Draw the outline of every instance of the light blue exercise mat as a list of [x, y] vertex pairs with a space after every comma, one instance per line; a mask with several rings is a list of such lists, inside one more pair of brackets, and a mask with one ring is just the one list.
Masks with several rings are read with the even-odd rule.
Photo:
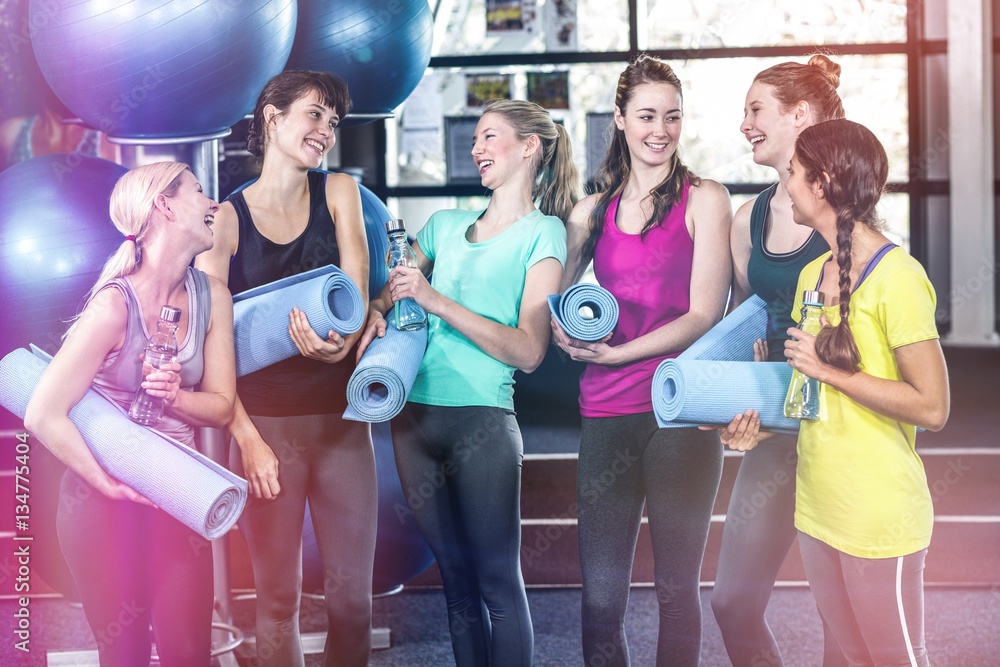
[[[783, 403], [791, 372], [774, 368], [788, 365], [777, 362], [753, 362], [753, 344], [757, 339], [766, 338], [767, 326], [767, 304], [754, 294], [728, 315], [676, 358], [662, 362], [654, 374], [652, 385], [652, 400], [655, 417], [661, 428], [688, 427], [700, 424], [727, 424], [738, 414], [751, 407], [760, 413], [763, 428], [770, 426], [772, 430], [798, 430], [798, 421], [783, 418]], [[697, 360], [711, 362], [747, 362], [730, 369], [733, 375], [727, 375], [719, 365], [677, 364]], [[769, 415], [781, 415], [781, 425], [776, 425]], [[785, 386], [778, 386], [775, 379], [783, 374]], [[684, 376], [689, 371], [695, 374], [691, 380]], [[695, 391], [690, 397], [686, 390], [690, 387]], [[692, 408], [685, 407], [690, 400]], [[697, 413], [697, 419], [688, 417]]]
[[299, 354], [288, 332], [289, 314], [294, 306], [304, 312], [316, 334], [325, 340], [330, 329], [344, 336], [358, 331], [364, 323], [364, 303], [355, 282], [336, 266], [330, 265], [266, 284], [234, 295], [234, 338], [236, 357], [236, 375], [240, 377]]
[[375, 423], [388, 421], [401, 411], [416, 377], [427, 343], [427, 327], [414, 331], [399, 331], [389, 323], [384, 337], [374, 339], [365, 351], [347, 385], [348, 408], [343, 415], [345, 419]]
[[[69, 414], [94, 456], [107, 473], [147, 498], [168, 514], [207, 539], [215, 539], [225, 534], [239, 518], [247, 499], [247, 482], [193, 449], [160, 433], [132, 422], [125, 411], [95, 388], [90, 388]], [[0, 404], [23, 419], [30, 398], [48, 363], [48, 356], [36, 349], [36, 355], [25, 349], [16, 349], [0, 360]]]
[[758, 410], [762, 430], [798, 431], [799, 421], [785, 417], [783, 411], [784, 399], [793, 370], [785, 363], [705, 360], [685, 360], [678, 358], [664, 361], [656, 370], [655, 381], [659, 389], [660, 403], [656, 410], [658, 419], [673, 423], [727, 425], [737, 415], [750, 408]]
[[[617, 324], [619, 313], [619, 307], [615, 298], [610, 292], [596, 284], [588, 283], [578, 283], [567, 289], [562, 295], [551, 295], [547, 297], [550, 310], [566, 333], [574, 339], [589, 342], [599, 341], [612, 332]], [[585, 317], [580, 311], [588, 307], [593, 317]]]

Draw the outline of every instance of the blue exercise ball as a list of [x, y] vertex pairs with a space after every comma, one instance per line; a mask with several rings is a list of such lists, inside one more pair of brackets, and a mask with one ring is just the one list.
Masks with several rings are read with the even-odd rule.
[[[0, 310], [5, 316], [0, 332], [0, 356], [32, 342], [53, 355], [70, 320], [82, 307], [84, 297], [98, 277], [104, 262], [124, 240], [109, 219], [109, 197], [116, 182], [126, 171], [124, 167], [105, 160], [72, 153], [44, 155], [16, 164], [0, 173], [0, 281]], [[79, 596], [60, 550], [55, 528], [59, 486], [65, 466], [35, 440], [31, 452], [33, 571], [49, 586], [72, 600]], [[0, 407], [0, 429], [23, 429], [19, 418]]]
[[356, 113], [384, 114], [390, 112], [402, 103], [418, 85], [430, 61], [433, 27], [433, 17], [427, 0], [397, 0], [387, 3], [376, 3], [369, 0], [316, 0], [300, 6], [296, 36], [287, 68], [331, 71], [343, 77], [348, 85]]
[[162, 138], [195, 136], [225, 131], [251, 111], [260, 90], [269, 79], [283, 69], [293, 44], [298, 3], [294, 0], [203, 0], [199, 2], [145, 2], [141, 0], [80, 0], [70, 3], [47, 0], [30, 0], [29, 11], [33, 47], [42, 73], [62, 102], [89, 125], [112, 136], [132, 138]]

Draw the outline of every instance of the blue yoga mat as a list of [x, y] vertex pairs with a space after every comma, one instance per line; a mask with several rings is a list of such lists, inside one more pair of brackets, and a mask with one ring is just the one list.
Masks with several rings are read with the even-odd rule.
[[294, 306], [304, 312], [316, 334], [325, 339], [331, 329], [344, 336], [358, 331], [364, 323], [364, 303], [356, 285], [343, 271], [332, 265], [323, 267], [266, 284], [234, 295], [234, 338], [236, 357], [236, 375], [240, 377], [299, 354], [288, 333], [289, 314]]
[[656, 418], [673, 423], [728, 425], [734, 416], [750, 408], [758, 410], [762, 428], [766, 430], [798, 431], [799, 421], [785, 417], [783, 411], [784, 398], [791, 378], [792, 370], [786, 363], [706, 360], [683, 360], [678, 358], [664, 361], [656, 371], [657, 385], [660, 391], [660, 402]]
[[[735, 415], [751, 408], [760, 411], [762, 427], [770, 426], [772, 430], [798, 430], [798, 422], [792, 419], [779, 426], [769, 417], [770, 424], [764, 424], [764, 416], [780, 414], [783, 421], [783, 403], [791, 370], [784, 377], [784, 386], [779, 387], [774, 380], [781, 372], [773, 366], [788, 366], [779, 362], [753, 362], [753, 342], [767, 335], [767, 311], [765, 302], [754, 294], [723, 319], [675, 359], [662, 361], [654, 375], [652, 385], [652, 400], [655, 417], [661, 428], [688, 427], [700, 424], [728, 424]], [[689, 387], [693, 385], [682, 376], [689, 371], [693, 373], [697, 387], [690, 412], [676, 407], [688, 400], [683, 394], [677, 395], [677, 386]], [[746, 362], [746, 366], [733, 367], [731, 377], [724, 374], [721, 366], [704, 367], [698, 364], [679, 366], [676, 362], [698, 361]], [[698, 414], [698, 419], [688, 419], [687, 414]]]
[[427, 343], [427, 327], [414, 331], [399, 331], [389, 323], [384, 337], [373, 340], [358, 363], [347, 385], [348, 408], [343, 415], [345, 419], [375, 423], [388, 421], [401, 411], [416, 377]]
[[[619, 316], [619, 307], [614, 296], [604, 288], [592, 283], [578, 283], [567, 289], [562, 295], [551, 295], [547, 297], [550, 310], [566, 333], [572, 338], [583, 341], [594, 342], [602, 339], [614, 330]], [[585, 307], [589, 308], [594, 317], [584, 317], [579, 311]]]
[[[176, 519], [207, 539], [215, 539], [225, 534], [239, 518], [247, 499], [247, 482], [198, 452], [171, 438], [131, 421], [123, 409], [96, 389], [90, 388], [68, 416], [77, 427], [94, 456], [108, 474], [134, 489]], [[0, 404], [23, 419], [29, 400], [48, 363], [48, 356], [36, 349], [36, 355], [25, 349], [16, 349], [0, 360]]]

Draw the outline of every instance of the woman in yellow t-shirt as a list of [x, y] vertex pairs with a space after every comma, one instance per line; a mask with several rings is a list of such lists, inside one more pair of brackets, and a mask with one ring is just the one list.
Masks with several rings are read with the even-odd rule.
[[823, 330], [816, 338], [793, 328], [784, 351], [790, 366], [823, 383], [820, 420], [803, 423], [799, 434], [795, 523], [807, 576], [819, 608], [851, 664], [928, 666], [923, 637], [923, 567], [934, 519], [924, 468], [914, 449], [916, 427], [939, 431], [947, 420], [950, 404], [947, 372], [934, 320], [935, 293], [921, 265], [880, 233], [875, 208], [887, 179], [887, 155], [875, 136], [863, 126], [846, 120], [830, 120], [804, 130], [798, 138], [787, 185], [795, 222], [816, 229], [832, 249], [805, 267], [800, 275], [793, 315], [797, 317], [803, 290], [819, 290], [828, 296]]

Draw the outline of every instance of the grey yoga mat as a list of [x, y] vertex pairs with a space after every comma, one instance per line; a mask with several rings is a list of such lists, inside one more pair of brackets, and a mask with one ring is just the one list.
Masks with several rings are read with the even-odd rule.
[[399, 331], [389, 322], [384, 337], [374, 339], [361, 358], [347, 385], [347, 400], [349, 405], [343, 416], [347, 419], [374, 423], [387, 421], [396, 416], [402, 409], [415, 379], [427, 344], [427, 326], [415, 331]]
[[[751, 408], [759, 411], [764, 429], [798, 431], [798, 421], [784, 419], [783, 404], [791, 369], [779, 362], [753, 362], [753, 342], [766, 336], [767, 311], [765, 302], [754, 294], [723, 319], [675, 359], [662, 361], [654, 375], [652, 385], [652, 401], [655, 416], [660, 427], [682, 427], [700, 424], [728, 424], [735, 415]], [[731, 362], [724, 366], [715, 362]]]
[[[247, 499], [247, 482], [205, 456], [175, 440], [131, 421], [125, 410], [92, 387], [68, 414], [97, 460], [106, 472], [147, 498], [168, 514], [207, 539], [215, 539], [225, 534], [239, 518]], [[29, 400], [48, 363], [48, 356], [35, 348], [36, 355], [23, 348], [12, 351], [0, 361], [0, 404], [23, 419]]]
[[[615, 298], [610, 292], [596, 284], [588, 283], [577, 283], [569, 288], [561, 295], [551, 295], [547, 297], [550, 310], [566, 333], [574, 339], [590, 342], [599, 341], [614, 330], [619, 316], [619, 307]], [[594, 317], [584, 317], [580, 312], [583, 307], [589, 308]]]
[[364, 303], [355, 282], [336, 266], [329, 265], [279, 280], [234, 295], [234, 338], [236, 357], [236, 375], [240, 377], [299, 354], [288, 332], [289, 314], [293, 307], [297, 307], [304, 312], [316, 334], [325, 339], [331, 329], [344, 336], [360, 330], [364, 320]]

